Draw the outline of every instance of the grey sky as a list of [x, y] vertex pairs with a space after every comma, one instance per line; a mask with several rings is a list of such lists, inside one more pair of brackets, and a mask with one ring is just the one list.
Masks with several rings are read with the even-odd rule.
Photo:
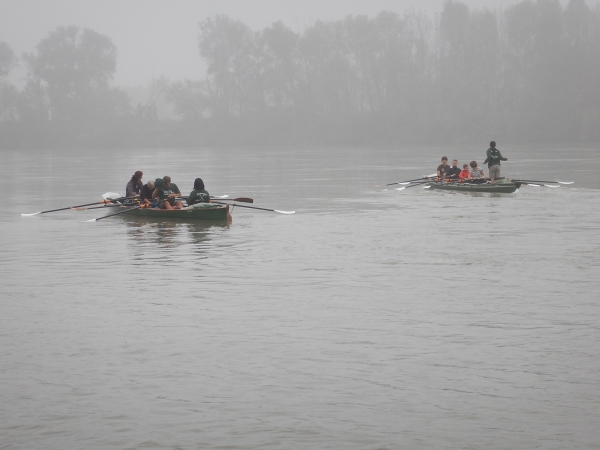
[[[203, 73], [203, 65], [197, 50], [198, 22], [217, 14], [225, 14], [242, 21], [255, 30], [259, 30], [280, 19], [297, 32], [309, 26], [317, 19], [326, 20], [340, 19], [349, 14], [365, 14], [371, 16], [383, 10], [394, 11], [400, 13], [412, 8], [431, 14], [441, 11], [444, 0], [254, 0], [13, 0], [0, 0], [0, 40], [8, 43], [19, 56], [24, 52], [32, 52], [40, 40], [58, 26], [74, 25], [90, 28], [111, 38], [119, 51], [118, 66], [114, 82], [120, 86], [143, 85], [153, 78], [165, 75], [171, 79], [200, 78]], [[516, 0], [462, 0], [472, 8], [500, 8], [519, 2]], [[12, 81], [16, 83], [24, 77], [25, 71], [21, 68], [13, 73]]]

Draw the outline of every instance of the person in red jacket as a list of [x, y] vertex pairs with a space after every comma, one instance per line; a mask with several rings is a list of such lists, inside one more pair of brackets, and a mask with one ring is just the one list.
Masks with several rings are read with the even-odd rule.
[[470, 172], [468, 163], [463, 165], [463, 170], [460, 172], [459, 177], [461, 179], [465, 179], [469, 178]]

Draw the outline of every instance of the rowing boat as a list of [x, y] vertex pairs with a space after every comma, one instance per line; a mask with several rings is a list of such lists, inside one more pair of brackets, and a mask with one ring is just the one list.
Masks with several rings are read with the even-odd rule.
[[[117, 217], [140, 217], [164, 220], [178, 220], [183, 221], [198, 220], [226, 221], [231, 219], [229, 212], [229, 205], [206, 203], [202, 203], [180, 209], [174, 209], [170, 210], [155, 208], [132, 208], [128, 211], [125, 210], [126, 207], [119, 207], [118, 209], [122, 208], [124, 213]], [[113, 214], [116, 208], [111, 208]]]
[[434, 181], [429, 183], [428, 187], [432, 189], [454, 191], [477, 193], [496, 193], [509, 194], [515, 192], [521, 186], [521, 182], [516, 182], [506, 178], [502, 178], [495, 180], [494, 184], [488, 183], [475, 183], [468, 180], [460, 182], [456, 182]]

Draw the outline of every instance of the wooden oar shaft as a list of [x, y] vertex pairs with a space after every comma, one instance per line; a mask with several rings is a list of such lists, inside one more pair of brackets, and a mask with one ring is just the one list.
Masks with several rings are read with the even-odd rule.
[[520, 180], [513, 179], [512, 181], [516, 182], [533, 183], [544, 183], [563, 184], [572, 184], [575, 182], [568, 182], [554, 181], [550, 181], [530, 180], [526, 180], [518, 179]]
[[100, 204], [106, 204], [114, 202], [120, 200], [125, 200], [134, 197], [120, 197], [122, 198], [111, 199], [107, 199], [100, 201], [96, 201], [92, 203], [66, 207], [49, 210], [28, 214], [24, 213], [20, 215], [25, 216], [35, 215], [54, 212], [62, 211], [77, 208], [93, 205]]
[[[275, 212], [285, 214], [292, 214], [296, 212], [294, 211], [284, 211], [266, 208], [250, 206], [245, 205], [235, 204], [234, 206], [245, 208]], [[229, 203], [217, 202], [213, 201], [213, 203], [219, 204], [223, 204], [224, 205]]]
[[73, 207], [72, 209], [79, 211], [85, 211], [89, 210], [98, 209], [110, 208], [115, 207], [124, 206], [124, 205], [116, 203], [112, 203], [114, 204], [108, 204], [101, 206], [94, 206], [86, 208], [80, 207]]
[[108, 215], [94, 219], [90, 220], [92, 221], [96, 221], [122, 214], [127, 213], [133, 210], [139, 209], [143, 206], [141, 205], [139, 206], [130, 208], [124, 211], [120, 211], [120, 212]]
[[[235, 201], [248, 203], [252, 203], [255, 201], [251, 198], [241, 197], [240, 198], [226, 199], [221, 199], [221, 201]], [[215, 203], [217, 202], [213, 201], [211, 202]]]
[[[127, 213], [133, 210], [136, 210], [142, 208], [150, 206], [148, 205], [143, 204], [136, 207], [133, 207], [128, 209], [124, 211], [121, 211], [117, 213], [111, 214], [101, 217], [94, 219], [88, 220], [88, 222], [91, 222], [100, 220], [118, 215]], [[170, 198], [166, 198], [158, 202], [159, 205], [164, 202], [168, 200]], [[177, 200], [178, 198], [174, 199]]]
[[411, 185], [404, 187], [407, 189], [413, 187], [418, 186], [429, 183], [432, 181], [430, 180], [426, 181], [425, 181], [414, 183], [412, 183]]
[[386, 184], [386, 186], [396, 185], [399, 184], [410, 183], [419, 181], [428, 180], [432, 178], [435, 178], [435, 176], [423, 176], [423, 177], [411, 180], [408, 180], [397, 182]]

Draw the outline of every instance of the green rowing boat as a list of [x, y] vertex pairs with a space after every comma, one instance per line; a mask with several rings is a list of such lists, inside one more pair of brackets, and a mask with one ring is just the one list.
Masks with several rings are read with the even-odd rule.
[[123, 213], [116, 217], [140, 217], [157, 219], [162, 220], [178, 220], [182, 221], [199, 220], [226, 221], [231, 219], [229, 212], [229, 205], [220, 205], [209, 203], [202, 203], [180, 209], [176, 209], [170, 210], [154, 208], [133, 208], [128, 211], [125, 210], [126, 207], [120, 207], [117, 209], [123, 209]]
[[516, 182], [506, 178], [502, 178], [495, 180], [494, 184], [486, 183], [474, 183], [467, 180], [460, 182], [450, 182], [438, 181], [432, 182], [428, 185], [431, 189], [466, 192], [477, 193], [496, 193], [509, 194], [515, 192], [521, 186], [521, 182]]

